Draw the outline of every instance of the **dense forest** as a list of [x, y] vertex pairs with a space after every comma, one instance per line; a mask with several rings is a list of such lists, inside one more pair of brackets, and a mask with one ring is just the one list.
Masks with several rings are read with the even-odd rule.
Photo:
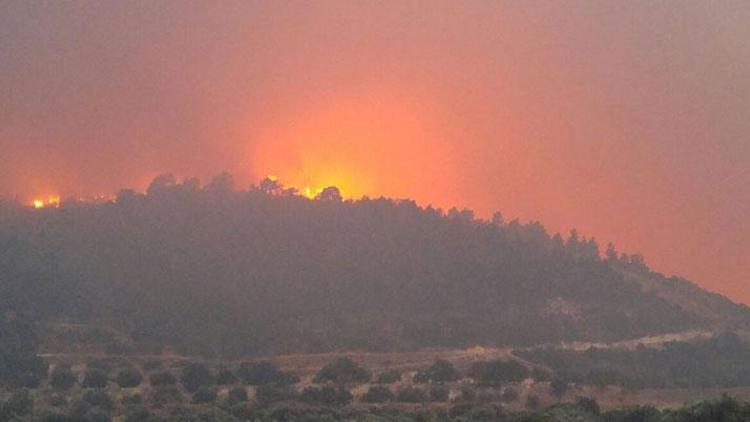
[[[540, 223], [506, 222], [498, 212], [490, 221], [478, 219], [468, 210], [424, 208], [409, 200], [375, 199], [343, 200], [334, 186], [323, 191], [316, 199], [309, 199], [269, 178], [247, 190], [235, 190], [231, 176], [223, 174], [204, 187], [194, 178], [177, 183], [172, 175], [157, 176], [145, 194], [123, 189], [112, 202], [63, 202], [59, 207], [36, 210], [10, 202], [0, 203], [0, 309], [22, 321], [66, 321], [108, 324], [127, 334], [127, 347], [158, 351], [168, 345], [183, 353], [217, 357], [342, 350], [402, 350], [429, 347], [529, 345], [567, 340], [610, 341], [697, 328], [716, 328], [717, 321], [729, 328], [746, 328], [750, 322], [749, 309], [705, 292], [684, 281], [667, 279], [650, 271], [641, 257], [618, 254], [611, 245], [602, 253], [595, 240], [572, 232], [569, 236], [549, 235]], [[696, 289], [687, 295], [710, 304], [709, 312], [700, 312], [662, 294], [671, 283]], [[653, 289], [633, 278], [648, 280]]]

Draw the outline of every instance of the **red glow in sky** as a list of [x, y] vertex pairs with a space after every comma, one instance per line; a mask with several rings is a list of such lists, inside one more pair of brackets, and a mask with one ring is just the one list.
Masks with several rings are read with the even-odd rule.
[[363, 2], [331, 1], [316, 6], [265, 2], [106, 2], [87, 4], [16, 1], [0, 5], [0, 194], [30, 203], [35, 197], [111, 195], [123, 186], [143, 190], [156, 174], [167, 172], [206, 179], [224, 170], [231, 171], [242, 187], [270, 174], [299, 189], [338, 185], [346, 196], [379, 195], [416, 198], [420, 203], [473, 208], [483, 217], [498, 209], [509, 219], [540, 220], [553, 232], [578, 228], [581, 233], [614, 243], [625, 252], [642, 252], [655, 270], [684, 275], [709, 288], [750, 304], [750, 265], [745, 257], [750, 247], [750, 141], [750, 4], [741, 2], [686, 3], [614, 2], [567, 4], [552, 2]]

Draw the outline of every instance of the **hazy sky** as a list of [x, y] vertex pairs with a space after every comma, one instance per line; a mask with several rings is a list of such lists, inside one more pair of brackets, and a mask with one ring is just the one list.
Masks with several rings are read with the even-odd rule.
[[688, 276], [706, 287], [750, 304], [750, 2], [644, 1], [533, 2], [465, 1], [314, 2], [228, 1], [0, 1], [0, 193], [26, 201], [37, 195], [108, 195], [125, 186], [143, 190], [154, 175], [169, 171], [181, 177], [195, 175], [205, 180], [224, 169], [233, 172], [243, 187], [270, 173], [299, 188], [338, 184], [346, 195], [413, 197], [423, 204], [466, 206], [485, 216], [498, 208], [509, 218], [540, 220], [553, 232], [577, 227], [583, 234], [614, 243], [625, 252], [642, 252], [655, 270]]

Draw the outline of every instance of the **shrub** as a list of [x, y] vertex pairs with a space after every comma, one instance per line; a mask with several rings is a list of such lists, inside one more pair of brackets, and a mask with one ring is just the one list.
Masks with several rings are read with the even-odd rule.
[[441, 385], [437, 385], [430, 389], [430, 401], [435, 402], [448, 402], [450, 395], [450, 389], [446, 386]]
[[110, 414], [106, 411], [102, 409], [98, 408], [93, 408], [88, 410], [85, 414], [83, 418], [86, 422], [112, 422], [112, 418]]
[[173, 386], [166, 386], [158, 388], [152, 393], [151, 397], [151, 401], [155, 406], [159, 407], [171, 404], [179, 404], [183, 402], [184, 398], [181, 392], [177, 387]]
[[401, 372], [395, 369], [391, 369], [383, 372], [378, 375], [376, 382], [379, 384], [392, 384], [400, 381], [402, 376]]
[[91, 410], [92, 406], [84, 400], [77, 400], [72, 402], [70, 410], [70, 415], [71, 419], [76, 420], [83, 420], [88, 422], [86, 418], [87, 413]]
[[270, 404], [295, 399], [297, 396], [297, 391], [287, 385], [268, 384], [257, 386], [255, 399], [262, 404]]
[[98, 369], [88, 369], [86, 373], [83, 381], [82, 386], [86, 388], [106, 388], [108, 381], [108, 377], [106, 373]]
[[77, 380], [71, 369], [71, 367], [67, 365], [63, 365], [55, 368], [51, 375], [50, 384], [53, 388], [60, 390], [67, 390], [74, 386]]
[[567, 391], [569, 386], [568, 381], [561, 377], [556, 377], [550, 382], [550, 386], [553, 395], [559, 399], [563, 397]]
[[50, 404], [54, 407], [59, 407], [67, 405], [68, 403], [66, 396], [62, 394], [56, 393], [54, 393], [50, 395]]
[[447, 361], [443, 360], [436, 360], [434, 364], [425, 370], [418, 373], [414, 376], [414, 381], [418, 383], [439, 383], [458, 381], [461, 377], [459, 372], [454, 365]]
[[316, 374], [313, 382], [317, 384], [328, 382], [332, 382], [338, 384], [358, 384], [368, 382], [371, 377], [371, 372], [348, 358], [342, 358], [327, 364]]
[[394, 401], [395, 397], [389, 388], [382, 386], [372, 386], [362, 397], [361, 401], [365, 403], [382, 403]]
[[497, 360], [488, 362], [477, 362], [473, 364], [469, 372], [469, 376], [475, 380], [479, 385], [487, 385], [498, 386], [505, 382], [519, 382], [527, 378], [529, 373], [526, 367], [514, 360], [508, 361]]
[[210, 403], [215, 401], [217, 396], [216, 390], [214, 388], [206, 386], [200, 386], [194, 393], [192, 397], [192, 402], [197, 404], [206, 403]]
[[105, 353], [112, 355], [123, 355], [125, 354], [130, 350], [127, 344], [117, 341], [112, 341], [107, 344], [105, 348]]
[[246, 362], [241, 364], [237, 372], [239, 376], [246, 385], [257, 385], [276, 384], [289, 385], [299, 383], [299, 379], [295, 374], [283, 372], [270, 362], [264, 361], [260, 362]]
[[122, 388], [133, 388], [138, 386], [142, 383], [143, 379], [141, 373], [137, 369], [133, 368], [128, 368], [130, 369], [125, 369], [119, 372], [116, 378], [116, 383]]
[[586, 411], [595, 415], [599, 415], [601, 410], [599, 405], [597, 401], [593, 398], [587, 397], [578, 397], [576, 402], [577, 406]]
[[473, 386], [465, 385], [460, 388], [460, 393], [455, 399], [456, 402], [463, 403], [468, 403], [476, 401], [476, 392]]
[[121, 400], [123, 405], [127, 407], [128, 406], [140, 405], [144, 402], [140, 394], [134, 394], [132, 395], [124, 395]]
[[12, 393], [8, 400], [2, 405], [2, 413], [6, 416], [20, 416], [30, 414], [33, 408], [33, 399], [28, 390], [22, 389]]
[[248, 400], [247, 390], [243, 387], [235, 387], [230, 389], [228, 393], [228, 401], [235, 403], [240, 402], [244, 402]]
[[552, 380], [552, 374], [547, 370], [543, 368], [539, 367], [533, 367], [531, 374], [532, 379], [537, 382], [544, 382]]
[[38, 388], [40, 386], [42, 378], [37, 374], [31, 373], [20, 375], [18, 385], [25, 388], [34, 389]]
[[341, 387], [325, 386], [320, 388], [312, 387], [305, 388], [300, 397], [301, 401], [310, 404], [316, 404], [326, 406], [343, 406], [349, 404], [352, 400], [353, 397], [349, 391]]
[[106, 410], [110, 411], [114, 409], [114, 402], [112, 398], [105, 391], [101, 390], [89, 390], [84, 393], [83, 398], [84, 401], [92, 406], [100, 408]]
[[144, 407], [140, 405], [136, 405], [130, 406], [125, 410], [124, 422], [138, 422], [149, 421], [151, 417], [150, 412]]
[[526, 408], [533, 410], [538, 409], [541, 403], [539, 396], [538, 398], [538, 396], [534, 394], [530, 394], [527, 398], [526, 402], [525, 404]]
[[509, 387], [504, 390], [501, 397], [502, 401], [507, 402], [513, 402], [517, 401], [519, 397], [519, 393], [513, 388]]
[[213, 385], [215, 383], [215, 379], [211, 371], [205, 364], [199, 363], [193, 363], [186, 366], [183, 370], [181, 381], [188, 392], [195, 393], [200, 387]]
[[412, 403], [421, 403], [426, 401], [426, 395], [424, 390], [420, 388], [411, 386], [405, 386], [398, 389], [396, 397], [397, 401], [401, 402]]
[[[662, 420], [660, 411], [652, 406], [646, 406], [642, 407], [634, 407], [622, 409], [614, 410], [606, 412], [603, 419], [609, 422], [656, 422]], [[694, 422], [697, 419], [693, 419]]]
[[152, 374], [150, 377], [150, 384], [153, 386], [168, 386], [176, 384], [176, 379], [172, 373], [168, 371], [162, 371]]
[[230, 370], [225, 368], [226, 369], [221, 369], [218, 373], [216, 377], [216, 385], [231, 385], [237, 383], [237, 378], [234, 373]]

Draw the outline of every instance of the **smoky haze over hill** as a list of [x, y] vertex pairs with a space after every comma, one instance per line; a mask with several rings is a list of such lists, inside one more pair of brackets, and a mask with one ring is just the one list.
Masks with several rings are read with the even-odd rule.
[[475, 219], [471, 211], [423, 209], [411, 201], [380, 198], [343, 201], [335, 188], [327, 189], [312, 201], [268, 178], [248, 191], [236, 191], [230, 175], [223, 174], [203, 188], [195, 179], [176, 184], [170, 175], [156, 178], [145, 195], [124, 189], [113, 203], [63, 203], [60, 208], [34, 210], [7, 203], [0, 208], [0, 296], [3, 310], [39, 321], [66, 320], [115, 326], [130, 337], [131, 347], [154, 351], [168, 345], [183, 353], [220, 357], [343, 350], [391, 351], [432, 347], [530, 345], [568, 340], [612, 341], [692, 329], [749, 328], [750, 310], [717, 295], [708, 293], [685, 281], [652, 273], [639, 256], [620, 255], [611, 247], [601, 254], [595, 241], [575, 234], [550, 236], [540, 223], [504, 222], [498, 212], [491, 222]]

